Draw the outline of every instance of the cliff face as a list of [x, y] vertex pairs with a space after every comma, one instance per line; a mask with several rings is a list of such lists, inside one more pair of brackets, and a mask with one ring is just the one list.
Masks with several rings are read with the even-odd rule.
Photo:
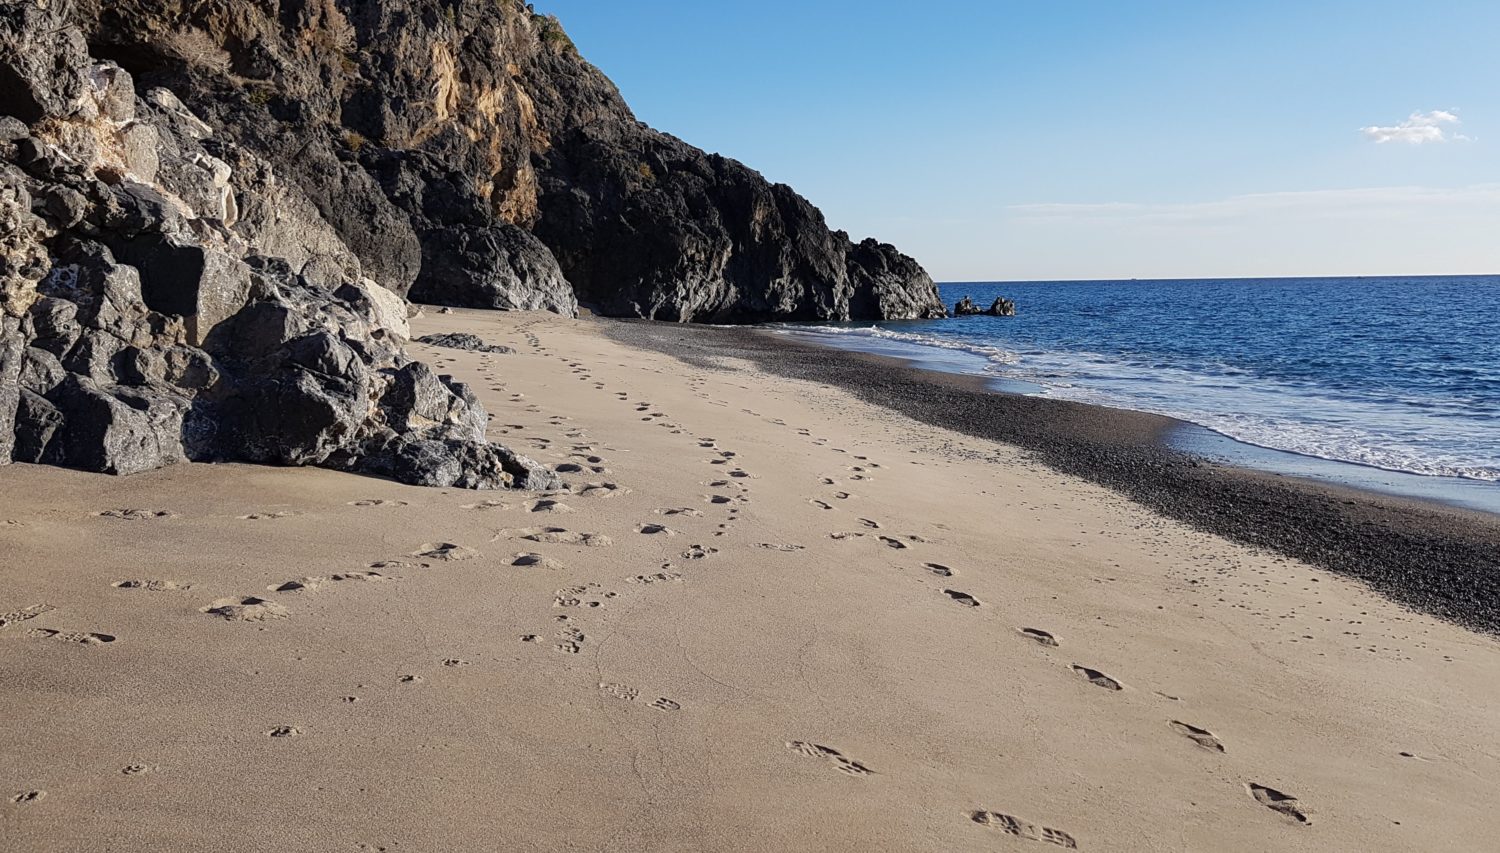
[[706, 322], [942, 316], [932, 281], [913, 260], [874, 240], [858, 244], [829, 229], [818, 211], [788, 187], [772, 184], [738, 162], [703, 152], [638, 122], [608, 79], [581, 58], [559, 24], [512, 0], [81, 0], [75, 14], [96, 54], [119, 62], [143, 86], [166, 86], [214, 126], [265, 162], [311, 201], [372, 279], [414, 300], [467, 306], [575, 311], [576, 299], [604, 314]]
[[932, 316], [942, 312], [933, 283], [915, 262], [885, 245], [830, 232], [807, 201], [731, 160], [706, 154], [636, 122], [611, 83], [579, 57], [558, 24], [511, 0], [0, 0], [0, 458], [125, 474], [188, 460], [331, 466], [436, 486], [549, 488], [560, 485], [553, 473], [485, 439], [487, 413], [469, 389], [406, 356], [408, 294], [413, 300], [479, 307], [576, 312], [579, 299], [606, 314], [715, 322]]
[[476, 488], [558, 486], [555, 474], [485, 439], [488, 415], [468, 388], [406, 357], [407, 303], [362, 275], [361, 262], [298, 187], [280, 180], [271, 165], [217, 132], [165, 88], [141, 88], [120, 66], [91, 57], [66, 0], [0, 0], [0, 464], [23, 460], [125, 475], [187, 460], [330, 466], [388, 476], [414, 484]]

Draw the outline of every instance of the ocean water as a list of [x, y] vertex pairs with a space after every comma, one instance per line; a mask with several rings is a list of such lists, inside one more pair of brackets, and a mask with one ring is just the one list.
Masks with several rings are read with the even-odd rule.
[[988, 375], [1010, 390], [1170, 415], [1247, 446], [1371, 469], [1491, 485], [1500, 497], [1500, 276], [993, 283], [941, 285], [945, 303], [969, 294], [982, 307], [1001, 294], [1018, 302], [1018, 316], [795, 327], [795, 332], [838, 346], [906, 357], [930, 368]]

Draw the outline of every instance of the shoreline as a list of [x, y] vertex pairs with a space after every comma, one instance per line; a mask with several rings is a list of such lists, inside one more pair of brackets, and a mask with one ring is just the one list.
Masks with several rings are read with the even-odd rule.
[[601, 321], [605, 334], [622, 342], [671, 354], [703, 367], [723, 357], [747, 359], [773, 374], [828, 384], [932, 426], [1020, 447], [1053, 469], [1107, 487], [1167, 517], [1245, 545], [1266, 548], [1363, 582], [1401, 605], [1494, 635], [1500, 630], [1500, 515], [1262, 471], [1193, 456], [1166, 445], [1165, 434], [1183, 422], [1166, 416], [994, 390], [983, 377], [925, 370], [898, 358], [822, 346], [755, 328], [686, 327], [638, 321]]
[[931, 372], [973, 377], [983, 380], [986, 390], [998, 393], [1080, 402], [1095, 407], [1157, 415], [1171, 419], [1176, 426], [1163, 434], [1162, 442], [1170, 448], [1187, 455], [1265, 473], [1290, 476], [1354, 490], [1486, 513], [1500, 517], [1500, 482], [1449, 475], [1434, 475], [1280, 447], [1237, 436], [1192, 416], [1139, 407], [1130, 404], [1082, 400], [1052, 393], [1047, 385], [986, 370], [993, 365], [982, 352], [949, 347], [939, 341], [894, 343], [878, 338], [826, 334], [827, 328], [819, 325], [807, 330], [796, 325], [776, 324], [760, 327], [789, 339], [846, 352], [855, 352], [892, 358], [909, 367]]

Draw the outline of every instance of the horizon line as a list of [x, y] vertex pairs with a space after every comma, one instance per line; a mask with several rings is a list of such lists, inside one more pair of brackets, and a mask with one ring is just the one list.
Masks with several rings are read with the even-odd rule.
[[1147, 282], [1212, 281], [1274, 281], [1304, 279], [1340, 280], [1359, 279], [1432, 279], [1455, 278], [1500, 278], [1500, 272], [1488, 273], [1397, 274], [1300, 275], [1250, 276], [1214, 276], [1198, 277], [1184, 276], [1162, 277], [1097, 278], [983, 279], [947, 280], [933, 280], [936, 285], [1022, 284], [1041, 283], [1102, 283]]

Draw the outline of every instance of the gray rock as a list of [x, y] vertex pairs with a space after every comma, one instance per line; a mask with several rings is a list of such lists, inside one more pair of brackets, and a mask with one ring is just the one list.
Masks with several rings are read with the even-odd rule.
[[161, 55], [160, 33], [171, 28], [221, 52], [220, 62], [159, 62], [153, 77], [171, 84], [217, 131], [266, 161], [313, 204], [362, 263], [364, 273], [399, 294], [438, 305], [573, 312], [575, 298], [600, 313], [683, 321], [748, 322], [764, 320], [935, 317], [944, 314], [934, 284], [918, 264], [892, 247], [831, 231], [817, 209], [786, 186], [773, 184], [738, 162], [704, 152], [639, 123], [609, 79], [582, 59], [556, 20], [538, 15], [524, 4], [483, 0], [338, 0], [295, 14], [251, 3], [227, 16], [206, 5], [167, 12], [156, 0], [81, 0], [78, 19], [94, 41], [122, 54]]
[[417, 342], [432, 346], [469, 351], [497, 354], [507, 354], [515, 352], [512, 348], [501, 345], [491, 345], [476, 335], [465, 333], [443, 333], [428, 335], [418, 338]]
[[411, 300], [429, 304], [514, 311], [549, 311], [567, 316], [577, 316], [577, 302], [572, 289], [549, 249], [533, 235], [515, 226], [501, 223], [486, 227], [458, 227], [436, 230], [425, 235], [423, 247], [424, 265], [410, 293]]
[[[108, 63], [93, 63], [67, 19], [72, 1], [38, 5], [0, 2], [0, 82], [0, 101], [32, 123], [18, 129], [6, 121], [0, 153], [0, 463], [18, 460], [126, 475], [186, 460], [325, 466], [395, 477], [411, 483], [471, 488], [550, 483], [543, 468], [486, 441], [487, 413], [469, 388], [410, 360], [402, 348], [409, 333], [405, 300], [363, 278], [360, 261], [296, 184], [282, 179], [261, 159], [220, 138], [166, 88], [137, 101], [129, 74]], [[352, 219], [364, 205], [356, 192], [343, 213]], [[369, 185], [368, 173], [343, 169]]]

